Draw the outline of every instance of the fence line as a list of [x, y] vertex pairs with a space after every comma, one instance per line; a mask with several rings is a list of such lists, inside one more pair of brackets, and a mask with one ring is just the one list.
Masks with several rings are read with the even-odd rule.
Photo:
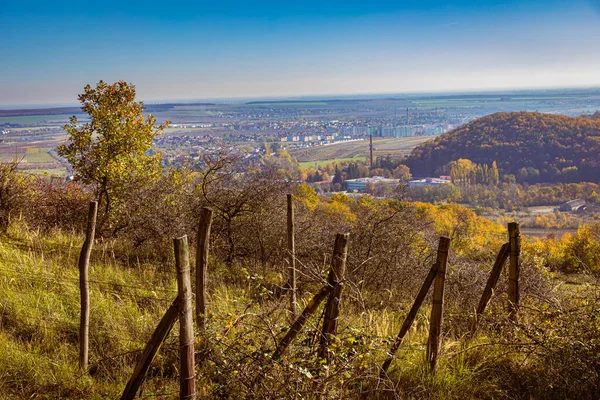
[[[146, 346], [121, 399], [133, 399], [137, 393], [152, 359], [171, 330], [176, 320], [180, 319], [180, 399], [191, 399], [196, 398], [195, 379], [194, 327], [192, 301], [193, 293], [190, 279], [189, 256], [187, 235], [174, 240], [177, 292], [177, 298], [167, 310]], [[273, 333], [275, 346], [271, 361], [279, 361], [287, 348], [303, 328], [308, 319], [326, 299], [322, 327], [318, 339], [317, 355], [328, 364], [332, 361], [328, 348], [329, 341], [336, 333], [345, 276], [349, 234], [337, 234], [327, 285], [317, 292], [298, 318], [294, 320], [285, 336], [278, 343]], [[437, 252], [437, 259], [427, 276], [380, 371], [380, 378], [384, 377], [405, 335], [410, 328], [430, 288], [433, 283], [433, 293], [427, 349], [427, 358], [431, 372], [435, 371], [442, 334], [445, 280], [451, 239], [441, 236]], [[89, 329], [89, 284], [170, 293], [176, 292], [168, 289], [150, 289], [144, 286], [120, 284], [114, 282], [89, 279], [88, 272], [91, 249], [93, 243], [97, 203], [91, 201], [85, 242], [82, 247], [79, 262], [80, 277], [62, 277], [46, 273], [46, 278], [61, 282], [80, 283], [81, 313], [79, 338], [80, 348], [79, 366], [84, 371], [88, 369]], [[473, 326], [475, 330], [478, 316], [484, 312], [505, 263], [509, 258], [509, 318], [515, 322], [519, 304], [519, 278], [521, 241], [518, 224], [512, 222], [509, 226], [509, 243], [503, 245], [497, 258], [476, 311]], [[198, 232], [196, 292], [197, 296], [196, 313], [198, 328], [205, 330], [209, 243], [212, 211], [203, 213]], [[288, 195], [288, 247], [290, 269], [289, 274], [291, 292], [290, 297], [290, 310], [293, 318], [296, 312], [295, 282], [296, 278], [292, 195]], [[105, 289], [104, 293], [130, 296], [134, 298], [165, 301], [173, 299], [145, 296]], [[23, 271], [0, 268], [4, 272], [12, 271], [23, 277], [29, 275], [29, 281], [48, 283], [43, 280], [44, 272], [37, 276]], [[56, 323], [69, 323], [56, 319]], [[260, 379], [257, 375], [255, 383]]]

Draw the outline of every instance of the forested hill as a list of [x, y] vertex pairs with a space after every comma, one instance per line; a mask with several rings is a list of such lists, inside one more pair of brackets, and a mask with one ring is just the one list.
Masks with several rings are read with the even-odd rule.
[[600, 119], [592, 117], [575, 117], [527, 112], [497, 113], [481, 118], [438, 137], [415, 148], [406, 162], [413, 175], [431, 175], [442, 172], [445, 165], [454, 160], [467, 159], [479, 164], [489, 164], [496, 160], [501, 175], [513, 174], [520, 182], [559, 182], [600, 181]]

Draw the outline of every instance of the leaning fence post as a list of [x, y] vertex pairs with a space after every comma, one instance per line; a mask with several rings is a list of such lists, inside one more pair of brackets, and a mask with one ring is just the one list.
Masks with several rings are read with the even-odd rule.
[[290, 304], [291, 320], [294, 321], [296, 314], [297, 305], [296, 278], [295, 242], [294, 219], [294, 214], [293, 195], [288, 193], [287, 198], [287, 235], [288, 247], [289, 269], [289, 278], [290, 300]]
[[324, 318], [320, 340], [319, 357], [326, 359], [329, 364], [330, 360], [327, 350], [330, 336], [335, 334], [339, 315], [339, 308], [343, 286], [343, 281], [345, 274], [349, 234], [339, 234], [338, 232], [335, 242], [331, 270], [328, 279], [328, 283], [332, 288], [328, 299], [325, 308]]
[[79, 358], [79, 368], [86, 371], [88, 367], [89, 351], [89, 316], [90, 312], [89, 307], [90, 300], [89, 295], [89, 275], [88, 277], [89, 262], [95, 236], [95, 231], [97, 215], [97, 209], [98, 203], [92, 200], [89, 204], [86, 237], [80, 255], [78, 264], [79, 270], [81, 314], [80, 315], [79, 341], [80, 345]]
[[508, 292], [509, 298], [509, 318], [512, 320], [516, 320], [516, 315], [518, 311], [519, 303], [519, 284], [520, 262], [521, 240], [519, 224], [514, 222], [508, 224], [510, 247], [509, 278]]
[[201, 211], [198, 229], [196, 259], [196, 323], [199, 330], [203, 330], [206, 324], [207, 304], [207, 291], [208, 269], [209, 244], [213, 213], [212, 209], [204, 207]]
[[286, 350], [288, 346], [294, 339], [302, 329], [308, 318], [316, 311], [319, 306], [325, 299], [332, 289], [329, 286], [325, 286], [314, 296], [301, 314], [292, 325], [282, 340], [278, 343], [277, 347], [272, 356], [272, 360], [278, 360]]
[[[278, 361], [286, 350], [290, 343], [292, 342], [302, 329], [308, 318], [315, 313], [317, 309], [331, 291], [331, 287], [328, 285], [322, 288], [310, 301], [299, 317], [292, 324], [285, 336], [279, 342], [271, 358], [271, 361]], [[251, 387], [254, 388], [261, 379], [263, 377], [268, 374], [270, 366], [265, 366], [256, 378]]]
[[127, 384], [121, 397], [121, 400], [133, 400], [136, 394], [144, 380], [147, 371], [150, 365], [161, 345], [169, 334], [178, 318], [179, 314], [179, 298], [175, 299], [160, 321], [156, 329], [147, 343], [130, 379]]
[[395, 355], [402, 342], [403, 338], [410, 328], [416, 316], [418, 311], [428, 292], [437, 274], [438, 266], [437, 264], [433, 264], [421, 287], [421, 288], [408, 314], [405, 319], [397, 337], [389, 352], [386, 360], [382, 365], [379, 377], [380, 379], [384, 378]]
[[502, 271], [504, 265], [509, 256], [510, 250], [510, 243], [505, 243], [501, 248], [498, 254], [494, 265], [491, 271], [483, 293], [475, 313], [474, 319], [471, 326], [471, 335], [473, 335], [477, 329], [478, 320], [479, 316], [483, 314], [490, 300], [493, 291], [496, 286]]
[[194, 334], [193, 329], [192, 294], [190, 278], [189, 255], [187, 236], [185, 235], [174, 240], [175, 260], [177, 272], [177, 280], [179, 304], [180, 322], [180, 360], [181, 364], [180, 373], [180, 399], [196, 399], [195, 382]]
[[427, 351], [427, 358], [432, 372], [435, 371], [437, 361], [443, 318], [443, 304], [446, 269], [450, 244], [450, 239], [447, 237], [440, 237], [437, 254], [437, 262], [438, 268], [435, 279], [432, 303], [432, 309], [430, 319], [430, 327]]

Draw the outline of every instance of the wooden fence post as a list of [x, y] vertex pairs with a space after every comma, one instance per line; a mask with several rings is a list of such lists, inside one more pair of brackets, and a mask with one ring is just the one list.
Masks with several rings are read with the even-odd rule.
[[434, 373], [437, 361], [443, 318], [443, 307], [445, 279], [450, 241], [449, 237], [440, 237], [437, 254], [437, 259], [436, 263], [438, 267], [435, 280], [432, 303], [432, 309], [430, 319], [430, 327], [427, 351], [427, 358], [430, 366], [430, 370]]
[[339, 309], [345, 274], [349, 234], [341, 234], [337, 233], [335, 242], [331, 270], [328, 279], [328, 283], [332, 289], [326, 304], [322, 329], [322, 333], [320, 339], [319, 357], [326, 359], [328, 363], [331, 361], [327, 350], [329, 343], [330, 335], [334, 335], [336, 331], [339, 313]]
[[282, 340], [278, 343], [277, 347], [272, 356], [272, 360], [274, 361], [278, 360], [285, 351], [289, 345], [301, 330], [309, 317], [316, 311], [319, 306], [331, 291], [331, 286], [325, 286], [315, 295], [298, 318], [292, 325]]
[[397, 337], [389, 352], [388, 357], [381, 367], [379, 378], [383, 380], [395, 355], [402, 342], [403, 338], [410, 328], [415, 318], [420, 307], [426, 296], [437, 273], [438, 268], [438, 264], [433, 264], [421, 287], [415, 300], [410, 310], [405, 319]]
[[180, 322], [180, 356], [181, 360], [180, 377], [180, 399], [196, 399], [195, 380], [194, 336], [193, 325], [192, 294], [190, 278], [189, 255], [187, 236], [185, 235], [174, 240], [175, 260], [177, 272], [177, 280], [179, 304]]
[[291, 319], [293, 322], [296, 317], [297, 302], [296, 279], [295, 241], [294, 214], [293, 195], [288, 193], [287, 198], [287, 236], [288, 248], [289, 270], [290, 307]]
[[196, 259], [196, 320], [197, 326], [199, 330], [204, 330], [206, 325], [207, 303], [207, 291], [208, 269], [209, 246], [213, 212], [210, 208], [204, 207], [201, 211], [198, 229]]
[[80, 346], [79, 357], [79, 367], [83, 370], [87, 370], [89, 357], [89, 317], [90, 313], [89, 306], [90, 301], [89, 296], [89, 275], [88, 277], [89, 262], [94, 241], [96, 224], [98, 203], [92, 200], [89, 204], [86, 237], [80, 255], [78, 264], [79, 270], [80, 298], [81, 308], [79, 334], [79, 342]]
[[[289, 345], [299, 333], [310, 316], [315, 313], [315, 312], [319, 306], [331, 291], [332, 289], [328, 284], [318, 292], [313, 297], [296, 321], [294, 321], [285, 336], [279, 342], [271, 358], [272, 362], [278, 361], [286, 350]], [[252, 383], [252, 388], [256, 387], [259, 381], [269, 372], [270, 365], [265, 367]]]
[[133, 400], [140, 387], [143, 382], [146, 373], [150, 365], [161, 345], [169, 334], [178, 318], [179, 314], [179, 298], [177, 298], [168, 309], [160, 321], [156, 329], [147, 343], [130, 379], [127, 384], [120, 400]]
[[509, 275], [508, 296], [509, 294], [509, 318], [512, 320], [516, 320], [519, 304], [519, 284], [520, 262], [521, 240], [520, 232], [518, 223], [508, 223], [510, 250]]
[[493, 291], [496, 286], [504, 266], [509, 256], [510, 250], [510, 243], [505, 243], [501, 248], [498, 254], [494, 265], [492, 269], [485, 288], [477, 308], [471, 328], [471, 335], [473, 335], [477, 329], [478, 320], [479, 316], [483, 314], [491, 298]]

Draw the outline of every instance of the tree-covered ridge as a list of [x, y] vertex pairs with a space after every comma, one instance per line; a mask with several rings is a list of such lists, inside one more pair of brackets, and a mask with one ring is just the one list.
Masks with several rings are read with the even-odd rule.
[[539, 182], [559, 182], [600, 181], [600, 120], [593, 117], [573, 117], [527, 112], [497, 113], [476, 120], [415, 148], [407, 161], [413, 175], [430, 175], [446, 171], [444, 167], [454, 160], [468, 159], [478, 164], [490, 164], [496, 160], [501, 176], [514, 175], [517, 181], [534, 183]]

